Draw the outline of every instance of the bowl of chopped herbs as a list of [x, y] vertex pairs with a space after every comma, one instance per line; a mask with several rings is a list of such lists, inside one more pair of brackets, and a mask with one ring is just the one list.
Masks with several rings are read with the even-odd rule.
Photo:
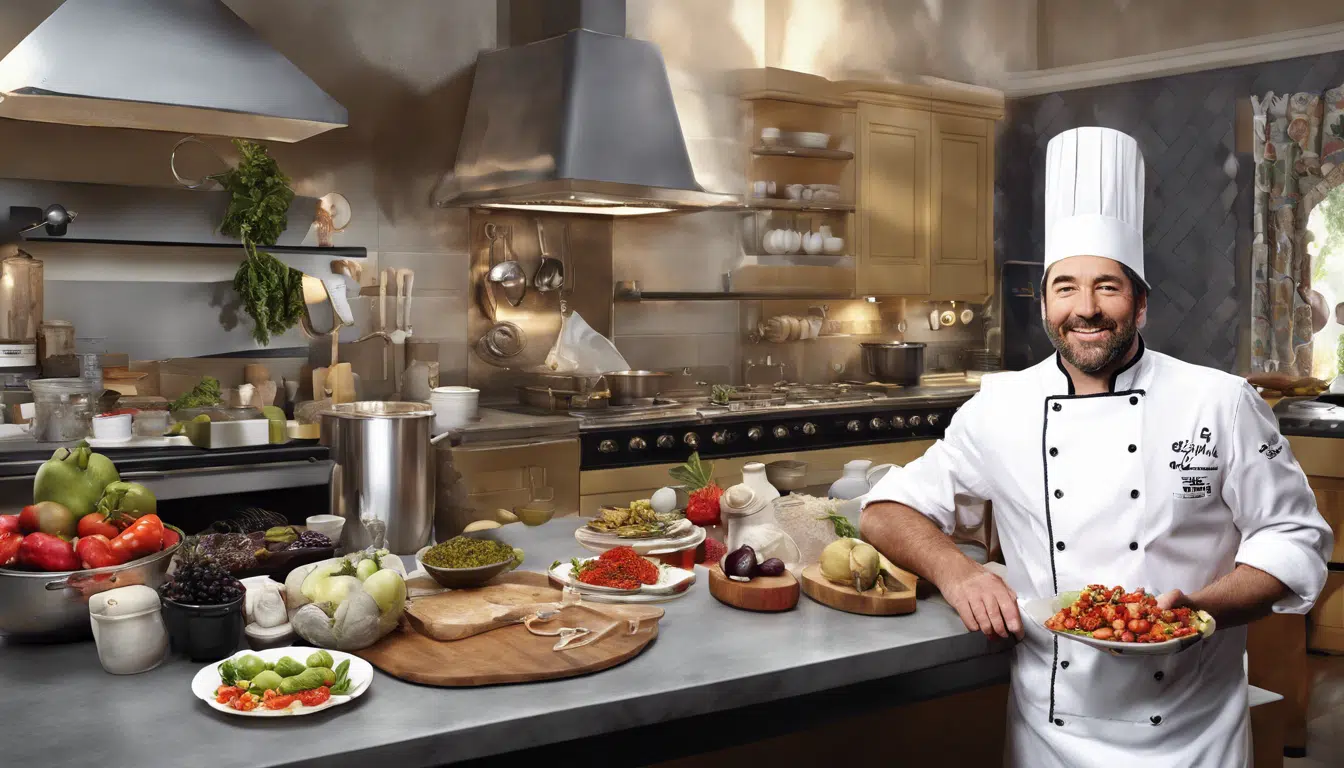
[[524, 557], [523, 551], [492, 539], [458, 536], [451, 539], [423, 548], [416, 553], [416, 561], [439, 585], [452, 589], [461, 589], [481, 586], [492, 579], [521, 565]]

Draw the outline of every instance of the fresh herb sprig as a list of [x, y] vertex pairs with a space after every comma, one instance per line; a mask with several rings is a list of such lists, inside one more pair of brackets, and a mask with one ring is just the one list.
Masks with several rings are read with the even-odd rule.
[[236, 167], [216, 177], [230, 195], [228, 207], [220, 227], [221, 233], [241, 240], [247, 255], [234, 277], [233, 287], [243, 300], [244, 309], [253, 321], [253, 337], [260, 344], [269, 345], [271, 335], [284, 333], [295, 325], [306, 310], [302, 290], [302, 273], [289, 267], [258, 247], [273, 246], [288, 225], [287, 211], [295, 196], [288, 179], [264, 145], [240, 139], [234, 139], [241, 158]]

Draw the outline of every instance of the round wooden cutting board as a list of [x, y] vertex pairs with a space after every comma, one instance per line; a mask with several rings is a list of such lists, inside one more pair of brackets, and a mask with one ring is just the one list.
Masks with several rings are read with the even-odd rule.
[[720, 602], [739, 609], [762, 612], [779, 612], [791, 610], [796, 606], [800, 593], [799, 581], [787, 571], [779, 576], [758, 576], [747, 582], [740, 582], [727, 578], [717, 564], [709, 567], [709, 592]]
[[851, 587], [833, 583], [822, 576], [819, 565], [815, 564], [804, 569], [801, 581], [802, 591], [816, 601], [833, 608], [851, 613], [874, 616], [907, 614], [916, 611], [916, 596], [914, 586], [916, 577], [903, 571], [897, 573], [897, 578], [908, 588], [898, 591], [890, 591], [882, 595], [872, 590], [861, 593]]

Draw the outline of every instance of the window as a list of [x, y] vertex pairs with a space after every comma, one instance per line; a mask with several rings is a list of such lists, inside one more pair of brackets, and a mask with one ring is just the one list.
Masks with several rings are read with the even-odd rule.
[[1307, 230], [1311, 235], [1307, 247], [1311, 260], [1312, 271], [1311, 282], [1312, 289], [1324, 298], [1327, 318], [1325, 327], [1313, 337], [1313, 376], [1328, 382], [1344, 372], [1344, 325], [1340, 324], [1341, 313], [1336, 309], [1344, 299], [1344, 186], [1335, 187], [1311, 212], [1308, 219]]

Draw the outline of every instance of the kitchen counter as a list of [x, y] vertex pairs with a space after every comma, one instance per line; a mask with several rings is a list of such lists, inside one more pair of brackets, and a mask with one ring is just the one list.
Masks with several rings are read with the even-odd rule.
[[[484, 757], [587, 737], [619, 738], [624, 730], [660, 727], [655, 724], [870, 683], [886, 701], [922, 699], [1005, 679], [1007, 666], [1006, 646], [966, 631], [953, 609], [938, 600], [921, 600], [916, 614], [900, 617], [865, 617], [833, 611], [802, 596], [797, 610], [784, 614], [755, 614], [722, 606], [708, 594], [705, 571], [697, 568], [698, 582], [685, 597], [666, 603], [659, 638], [644, 653], [624, 665], [586, 677], [542, 683], [470, 689], [444, 689], [412, 685], [377, 672], [370, 690], [352, 705], [312, 716], [252, 723], [214, 711], [190, 696], [189, 681], [201, 665], [175, 659], [142, 676], [116, 677], [101, 671], [92, 642], [58, 646], [0, 645], [0, 668], [4, 668], [7, 731], [24, 737], [10, 739], [5, 751], [7, 764], [55, 767], [126, 765], [212, 768], [244, 759], [251, 768], [278, 766], [363, 766], [372, 763], [412, 768]], [[571, 536], [580, 521], [562, 518], [535, 529], [514, 524], [501, 529], [501, 538], [524, 549], [531, 569], [581, 553]], [[822, 714], [785, 701], [778, 708], [813, 722]], [[709, 732], [686, 728], [673, 742], [689, 744]], [[629, 762], [651, 762], [627, 751]], [[657, 740], [633, 740], [650, 749]]]
[[479, 411], [479, 418], [462, 427], [463, 443], [500, 442], [510, 440], [571, 435], [577, 436], [579, 429], [579, 420], [566, 414], [529, 413], [520, 409], [508, 409], [481, 407]]

